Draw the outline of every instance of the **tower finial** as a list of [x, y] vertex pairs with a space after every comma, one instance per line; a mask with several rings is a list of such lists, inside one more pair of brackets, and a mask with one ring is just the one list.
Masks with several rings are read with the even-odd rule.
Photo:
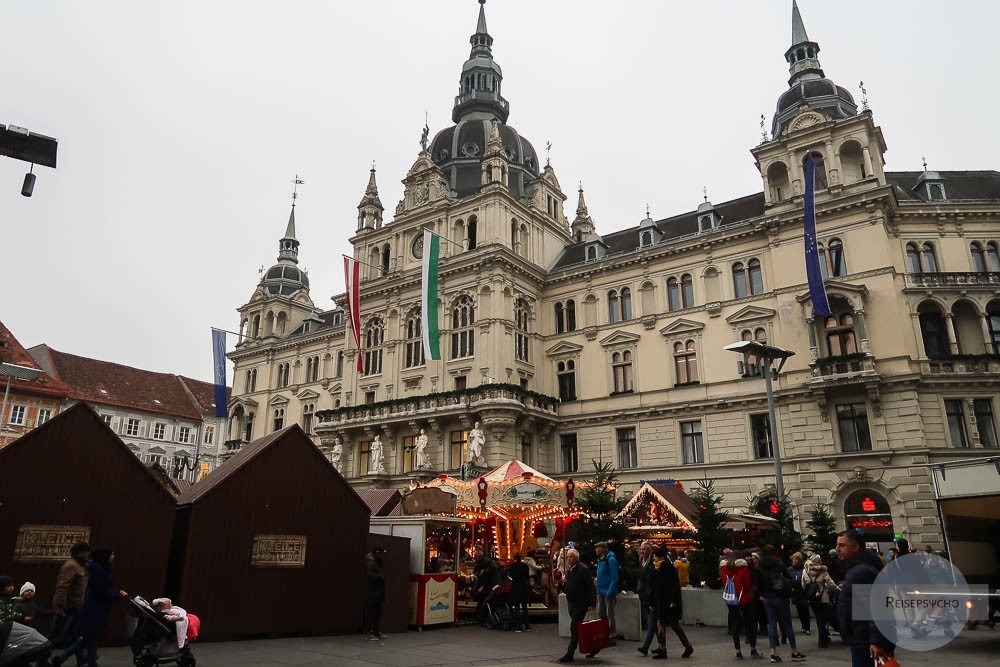
[[551, 166], [550, 154], [552, 146], [551, 141], [547, 141], [546, 146], [546, 166]]
[[793, 45], [809, 41], [796, 0], [793, 0], [792, 15], [792, 43]]
[[298, 175], [296, 174], [292, 182], [293, 183], [292, 206], [294, 208], [296, 204], [297, 194], [297, 186], [301, 184], [305, 184], [303, 180], [299, 179]]
[[703, 196], [704, 202], [708, 203], [707, 190], [707, 186], [703, 186], [702, 190], [703, 192]]
[[870, 108], [867, 96], [867, 92], [863, 81], [859, 81], [859, 87], [862, 94], [862, 111], [868, 111]]
[[646, 207], [646, 217], [647, 219], [650, 218], [650, 206], [647, 202]]
[[420, 144], [423, 152], [427, 151], [429, 144], [429, 132], [428, 113], [429, 112], [425, 111], [425, 124], [423, 128]]
[[766, 118], [764, 114], [761, 114], [760, 119], [760, 123], [762, 143], [766, 143], [769, 139], [768, 134], [766, 128]]
[[922, 154], [922, 159], [923, 169], [926, 173], [927, 169], [927, 163], [926, 156]]

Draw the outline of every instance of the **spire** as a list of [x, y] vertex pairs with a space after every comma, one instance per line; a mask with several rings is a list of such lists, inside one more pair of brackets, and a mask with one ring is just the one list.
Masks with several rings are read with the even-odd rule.
[[789, 64], [790, 77], [789, 82], [790, 87], [802, 80], [823, 78], [825, 76], [821, 68], [818, 56], [820, 49], [818, 43], [810, 40], [807, 34], [796, 0], [792, 1], [792, 44], [785, 54], [786, 60]]
[[796, 0], [793, 0], [792, 7], [792, 45], [809, 41]]
[[576, 216], [571, 225], [574, 239], [578, 243], [583, 242], [589, 235], [594, 233], [595, 229], [595, 224], [590, 215], [584, 196], [584, 192], [581, 181], [578, 191], [578, 204], [576, 212]]
[[488, 33], [485, 15], [485, 0], [480, 0], [480, 8], [476, 31], [470, 38], [471, 50], [470, 56], [463, 66], [460, 80], [459, 93], [456, 97], [452, 115], [453, 121], [457, 123], [464, 119], [485, 120], [497, 120], [504, 124], [509, 114], [509, 104], [501, 95], [502, 72], [499, 66], [493, 61], [492, 50], [493, 39]]
[[290, 214], [284, 235], [279, 241], [279, 252], [278, 261], [286, 260], [297, 264], [297, 255], [299, 243], [296, 237], [295, 222], [295, 209], [297, 197], [297, 186], [305, 183], [296, 175], [292, 182], [293, 186], [292, 202]]
[[295, 206], [293, 203], [291, 210], [286, 229], [285, 234], [283, 238], [295, 240], [296, 239], [295, 232]]
[[376, 172], [374, 160], [371, 165], [369, 180], [364, 194], [358, 206], [359, 213], [358, 222], [358, 230], [371, 229], [381, 227], [382, 219], [382, 215], [384, 208], [380, 200], [376, 180]]

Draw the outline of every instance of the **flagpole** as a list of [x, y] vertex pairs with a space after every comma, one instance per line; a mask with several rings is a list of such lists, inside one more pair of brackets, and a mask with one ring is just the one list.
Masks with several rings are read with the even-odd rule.
[[464, 245], [453, 241], [445, 236], [437, 233], [429, 229], [425, 228], [423, 230], [441, 239], [445, 240], [445, 241], [463, 249], [464, 251]]
[[385, 275], [389, 275], [388, 272], [385, 272], [382, 266], [376, 265], [371, 264], [347, 255], [342, 253], [342, 257], [349, 259], [358, 263], [375, 269], [381, 272]]

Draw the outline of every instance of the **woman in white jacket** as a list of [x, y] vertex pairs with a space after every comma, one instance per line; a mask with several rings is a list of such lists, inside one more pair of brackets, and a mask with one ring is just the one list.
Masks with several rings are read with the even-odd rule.
[[831, 610], [831, 593], [839, 592], [840, 588], [829, 574], [828, 569], [822, 562], [821, 556], [817, 554], [810, 558], [802, 574], [802, 587], [811, 609], [816, 618], [819, 633], [818, 644], [819, 648], [826, 648], [830, 643], [830, 636], [828, 626]]

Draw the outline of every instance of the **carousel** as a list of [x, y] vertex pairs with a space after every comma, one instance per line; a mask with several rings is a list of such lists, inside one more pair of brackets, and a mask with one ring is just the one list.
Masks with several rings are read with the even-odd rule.
[[474, 546], [479, 545], [506, 565], [519, 553], [529, 560], [539, 601], [547, 606], [555, 601], [553, 569], [556, 551], [571, 522], [579, 516], [572, 503], [578, 486], [572, 479], [556, 481], [522, 462], [513, 459], [480, 476], [465, 480], [443, 475], [426, 483], [427, 487], [436, 488], [456, 496], [456, 515], [465, 519], [461, 540], [463, 547], [463, 572], [471, 574]]

